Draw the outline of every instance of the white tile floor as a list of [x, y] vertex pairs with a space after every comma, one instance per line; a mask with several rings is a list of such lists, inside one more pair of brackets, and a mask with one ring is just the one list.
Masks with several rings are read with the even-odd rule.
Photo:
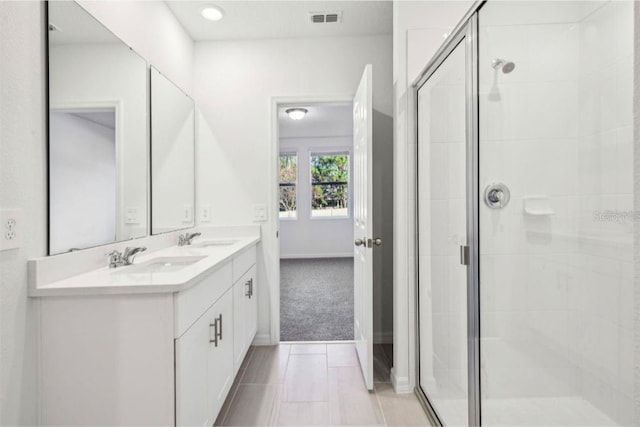
[[349, 343], [321, 344], [284, 344], [268, 347], [252, 347], [246, 358], [215, 425], [240, 426], [313, 426], [346, 425], [407, 426], [431, 426], [417, 399], [413, 394], [396, 395], [388, 379], [388, 364], [385, 360], [387, 354], [382, 347], [376, 347], [375, 380], [375, 390], [371, 392], [367, 390], [362, 378], [354, 345]]

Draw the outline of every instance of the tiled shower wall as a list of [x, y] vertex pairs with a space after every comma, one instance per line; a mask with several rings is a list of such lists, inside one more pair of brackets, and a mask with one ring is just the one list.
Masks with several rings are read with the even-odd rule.
[[[513, 200], [505, 209], [493, 211], [481, 205], [482, 386], [484, 399], [580, 396], [617, 423], [628, 424], [633, 422], [633, 318], [632, 219], [625, 215], [632, 210], [633, 173], [632, 118], [633, 75], [633, 2], [603, 2], [576, 22], [535, 25], [484, 25], [480, 14], [480, 189], [490, 182], [501, 181], [509, 186]], [[492, 70], [491, 59], [504, 58], [517, 64], [510, 75]]]
[[633, 424], [633, 373], [634, 369], [633, 330], [633, 188], [633, 1], [611, 1], [580, 23], [579, 68], [579, 119], [578, 170], [577, 221], [580, 239], [579, 251], [570, 259], [569, 270], [579, 267], [571, 276], [569, 299], [572, 303], [569, 314], [570, 334], [569, 356], [579, 369], [578, 390], [587, 399], [617, 422], [626, 425]]

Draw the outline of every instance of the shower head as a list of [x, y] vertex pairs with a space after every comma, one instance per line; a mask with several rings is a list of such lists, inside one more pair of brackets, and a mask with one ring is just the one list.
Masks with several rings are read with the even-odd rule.
[[503, 73], [507, 74], [512, 72], [515, 68], [515, 64], [512, 62], [504, 60], [504, 59], [497, 58], [492, 61], [492, 67], [496, 70], [501, 69]]

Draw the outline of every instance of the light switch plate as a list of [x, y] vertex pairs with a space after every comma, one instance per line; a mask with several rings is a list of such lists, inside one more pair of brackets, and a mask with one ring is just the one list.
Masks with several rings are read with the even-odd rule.
[[192, 205], [186, 203], [183, 207], [183, 223], [188, 223], [192, 222], [193, 216], [193, 209]]
[[16, 249], [20, 247], [22, 243], [22, 234], [25, 227], [22, 218], [22, 209], [0, 209], [0, 251], [7, 250]]
[[202, 205], [200, 208], [200, 223], [210, 223], [211, 221], [211, 206], [209, 205]]
[[254, 205], [253, 206], [253, 218], [254, 222], [263, 222], [267, 221], [268, 218], [266, 205], [264, 204], [256, 204]]

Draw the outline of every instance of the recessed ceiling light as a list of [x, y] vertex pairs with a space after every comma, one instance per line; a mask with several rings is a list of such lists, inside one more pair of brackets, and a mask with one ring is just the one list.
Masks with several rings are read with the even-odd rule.
[[205, 7], [201, 10], [201, 14], [205, 19], [213, 21], [218, 21], [222, 19], [224, 15], [224, 12], [220, 7], [212, 5], [210, 5]]
[[304, 108], [290, 108], [286, 110], [285, 111], [285, 112], [289, 117], [290, 118], [294, 120], [300, 120], [304, 118], [308, 112], [308, 110]]

